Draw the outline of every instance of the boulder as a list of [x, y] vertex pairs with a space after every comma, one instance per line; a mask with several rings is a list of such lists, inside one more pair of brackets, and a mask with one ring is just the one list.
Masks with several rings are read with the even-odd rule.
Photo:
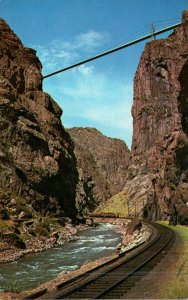
[[9, 220], [10, 219], [9, 214], [6, 208], [0, 208], [0, 220]]
[[86, 221], [86, 225], [89, 226], [93, 226], [94, 224], [94, 222], [92, 218], [87, 218]]
[[26, 247], [26, 246], [23, 240], [15, 233], [1, 233], [0, 235], [2, 240], [8, 243], [9, 245], [14, 246], [21, 249], [25, 249]]
[[138, 219], [134, 219], [128, 224], [126, 232], [126, 235], [133, 235], [135, 231], [140, 231], [140, 230], [142, 227], [142, 222]]

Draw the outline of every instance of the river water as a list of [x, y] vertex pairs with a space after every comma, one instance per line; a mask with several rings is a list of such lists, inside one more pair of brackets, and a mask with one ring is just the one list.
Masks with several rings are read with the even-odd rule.
[[60, 246], [55, 247], [49, 250], [38, 253], [29, 254], [14, 262], [0, 264], [0, 291], [14, 289], [24, 290], [35, 287], [56, 277], [61, 272], [67, 270], [74, 270], [86, 263], [109, 255], [113, 253], [117, 245], [120, 241], [121, 237], [119, 233], [115, 232], [115, 227], [111, 224], [101, 223], [96, 227], [86, 230], [79, 233], [79, 240], [72, 241]]

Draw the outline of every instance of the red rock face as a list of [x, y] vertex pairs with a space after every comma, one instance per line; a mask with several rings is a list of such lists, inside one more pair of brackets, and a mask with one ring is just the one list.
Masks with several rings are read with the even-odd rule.
[[87, 211], [91, 211], [98, 206], [100, 202], [102, 202], [121, 191], [126, 181], [127, 174], [127, 170], [130, 160], [130, 152], [125, 143], [121, 140], [107, 137], [94, 128], [75, 128], [69, 129], [68, 131], [75, 144], [75, 148], [74, 152], [77, 160], [77, 167], [79, 174], [79, 184], [77, 187], [77, 207], [79, 212]]
[[[176, 216], [180, 222], [188, 221], [188, 133], [188, 23], [187, 18], [188, 12], [186, 11], [183, 16], [183, 24], [172, 34], [166, 39], [155, 40], [147, 44], [141, 58], [134, 80], [134, 100], [132, 110], [134, 133], [133, 131], [132, 154], [132, 163], [130, 167], [130, 173], [138, 188], [144, 185], [144, 181], [147, 177], [147, 188], [143, 194], [144, 196], [138, 206], [138, 213], [141, 214], [144, 208], [145, 216], [152, 218], [169, 218], [170, 215], [175, 222]], [[136, 198], [139, 203], [139, 199], [132, 195], [129, 199], [131, 207], [135, 207], [134, 202]], [[126, 188], [132, 184], [130, 180]], [[150, 184], [148, 185], [148, 177]]]
[[5, 22], [0, 18], [0, 122], [1, 126], [0, 137], [1, 142], [0, 147], [0, 187], [12, 190], [15, 194], [23, 196], [37, 210], [44, 214], [49, 214], [62, 215], [64, 210], [66, 215], [74, 217], [76, 213], [75, 202], [75, 198], [77, 179], [77, 174], [72, 142], [70, 136], [64, 129], [61, 123], [60, 118], [62, 111], [50, 96], [42, 91], [42, 79], [41, 70], [42, 66], [34, 50], [23, 47], [22, 43]]
[[[0, 119], [1, 123], [0, 140], [0, 218], [5, 218], [7, 212], [5, 208], [8, 204], [14, 211], [14, 205], [9, 204], [11, 197], [3, 200], [7, 190], [22, 197], [27, 205], [31, 205], [34, 210], [44, 215], [60, 216], [65, 215], [71, 217], [81, 217], [88, 210], [93, 210], [98, 203], [105, 200], [121, 190], [124, 186], [130, 152], [123, 141], [107, 138], [94, 129], [69, 129], [70, 135], [63, 127], [60, 120], [62, 111], [55, 101], [47, 94], [42, 91], [42, 79], [41, 70], [42, 66], [34, 50], [25, 48], [19, 39], [4, 21], [0, 18]], [[75, 152], [73, 144], [72, 138], [75, 143]]]

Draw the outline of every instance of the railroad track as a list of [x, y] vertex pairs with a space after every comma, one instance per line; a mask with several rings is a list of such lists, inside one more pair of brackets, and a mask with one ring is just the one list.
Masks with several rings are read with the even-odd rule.
[[[40, 299], [118, 299], [122, 297], [131, 288], [158, 263], [166, 254], [173, 245], [175, 238], [173, 231], [165, 226], [157, 224], [153, 224], [155, 233], [149, 241], [140, 246], [132, 253], [128, 255], [127, 254], [123, 254], [116, 258], [82, 275], [80, 275], [57, 286], [57, 291], [53, 293], [45, 293], [48, 291], [40, 291]], [[37, 297], [31, 296], [26, 299], [36, 299]]]

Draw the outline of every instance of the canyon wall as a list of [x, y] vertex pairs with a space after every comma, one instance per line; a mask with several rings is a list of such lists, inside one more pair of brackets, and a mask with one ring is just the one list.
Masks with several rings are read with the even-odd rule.
[[41, 70], [42, 66], [36, 55], [36, 51], [24, 47], [19, 39], [4, 21], [0, 18], [0, 116], [1, 120], [0, 171], [0, 215], [6, 215], [4, 208], [8, 205], [14, 211], [14, 201], [11, 202], [10, 197], [4, 197], [3, 191], [11, 193], [13, 201], [14, 195], [19, 195], [39, 214], [59, 217], [64, 216], [75, 218], [93, 210], [99, 203], [116, 194], [125, 186], [129, 213], [132, 217], [136, 215], [152, 219], [169, 219], [174, 223], [178, 222], [183, 223], [188, 222], [188, 87], [187, 81], [188, 75], [188, 11], [183, 13], [183, 23], [168, 38], [155, 40], [147, 43], [136, 72], [134, 83], [134, 98], [132, 110], [134, 130], [130, 164], [130, 153], [123, 141], [106, 137], [96, 130], [91, 128], [76, 128], [65, 130], [60, 120], [62, 111], [55, 101], [49, 95], [42, 91], [42, 79]]
[[25, 48], [20, 40], [10, 28], [4, 20], [0, 19], [0, 116], [1, 126], [0, 137], [1, 141], [0, 148], [0, 218], [8, 218], [9, 214], [17, 218], [40, 216], [61, 217], [66, 216], [73, 219], [82, 218], [85, 213], [92, 210], [100, 203], [118, 192], [123, 188], [130, 156], [130, 152], [123, 141], [107, 138], [95, 129], [83, 128], [74, 128], [66, 131], [61, 122], [62, 110], [50, 96], [42, 90], [42, 76], [41, 72], [42, 66], [33, 49]]
[[138, 215], [155, 219], [169, 219], [174, 223], [178, 222], [183, 223], [188, 222], [188, 10], [183, 13], [183, 24], [178, 28], [166, 39], [162, 39], [154, 40], [146, 44], [145, 49], [141, 57], [134, 79], [134, 99], [132, 108], [133, 124], [132, 158], [129, 170], [129, 179], [125, 187], [128, 193], [128, 197], [129, 211], [130, 215]]
[[74, 142], [75, 148], [74, 152], [77, 160], [77, 167], [79, 174], [79, 183], [77, 187], [77, 198], [76, 202], [78, 211], [82, 212], [87, 211], [85, 212], [91, 211], [97, 207], [99, 203], [103, 202], [107, 199], [121, 191], [125, 184], [127, 175], [127, 170], [130, 160], [130, 152], [125, 143], [121, 140], [107, 137], [94, 128], [76, 128], [68, 129], [69, 134]]
[[[67, 215], [74, 218], [77, 213], [75, 205], [76, 187], [78, 180], [78, 173], [76, 169], [76, 160], [73, 151], [73, 145], [69, 134], [64, 130], [60, 119], [62, 111], [58, 105], [49, 95], [42, 91], [42, 79], [41, 70], [42, 66], [34, 50], [30, 49], [24, 47], [19, 39], [9, 27], [4, 20], [0, 19], [0, 121], [1, 125], [0, 138], [1, 142], [0, 147], [0, 188], [13, 194], [19, 195], [37, 211], [44, 215], [47, 214], [58, 216]], [[1, 208], [7, 205], [5, 197], [1, 197]]]

